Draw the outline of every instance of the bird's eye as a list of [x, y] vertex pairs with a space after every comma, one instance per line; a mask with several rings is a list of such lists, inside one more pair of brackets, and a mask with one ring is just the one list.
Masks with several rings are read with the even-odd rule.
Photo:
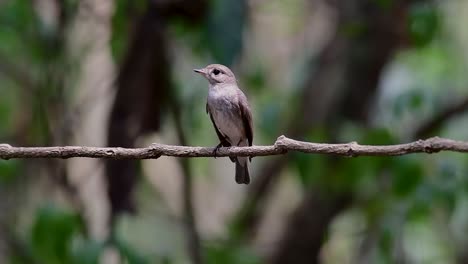
[[216, 69], [214, 69], [213, 72], [214, 75], [218, 75], [220, 72], [220, 70]]

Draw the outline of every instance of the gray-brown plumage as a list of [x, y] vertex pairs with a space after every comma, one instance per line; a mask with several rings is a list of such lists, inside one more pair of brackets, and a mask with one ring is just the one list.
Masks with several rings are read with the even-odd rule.
[[[209, 82], [209, 90], [207, 99], [206, 110], [213, 124], [220, 143], [215, 150], [215, 154], [219, 147], [240, 146], [252, 146], [253, 134], [251, 110], [245, 95], [238, 87], [235, 76], [229, 68], [223, 65], [217, 64], [211, 64], [202, 69], [193, 70], [205, 77]], [[236, 168], [235, 181], [240, 184], [249, 184], [250, 180], [247, 157], [230, 157], [231, 161], [235, 162]]]

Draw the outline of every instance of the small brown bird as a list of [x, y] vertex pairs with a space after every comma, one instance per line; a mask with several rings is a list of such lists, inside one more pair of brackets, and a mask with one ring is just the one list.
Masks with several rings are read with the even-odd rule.
[[[222, 146], [226, 147], [235, 146], [252, 146], [253, 137], [252, 116], [249, 104], [245, 95], [238, 87], [237, 81], [233, 73], [228, 67], [218, 64], [212, 64], [200, 69], [193, 70], [205, 77], [209, 82], [209, 90], [207, 99], [206, 110], [210, 117], [220, 142], [215, 149], [215, 153]], [[249, 184], [250, 180], [247, 157], [230, 157], [231, 161], [236, 163], [236, 168], [235, 179], [238, 184]]]

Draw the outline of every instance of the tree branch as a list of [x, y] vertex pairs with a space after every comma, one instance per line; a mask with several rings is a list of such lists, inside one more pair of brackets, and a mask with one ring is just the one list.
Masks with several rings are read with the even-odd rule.
[[[441, 151], [445, 151], [460, 152], [464, 153], [468, 152], [468, 142], [454, 140], [436, 137], [404, 144], [390, 145], [360, 145], [356, 142], [337, 144], [314, 143], [294, 140], [281, 135], [272, 146], [232, 147], [219, 149], [216, 154], [217, 157], [236, 156], [268, 156], [284, 154], [290, 151], [294, 151], [313, 154], [331, 154], [350, 157], [365, 156], [397, 156], [415, 153], [433, 153]], [[94, 158], [117, 159], [156, 159], [161, 156], [184, 157], [214, 157], [214, 148], [210, 147], [196, 147], [155, 144], [145, 148], [123, 148], [76, 146], [36, 147], [14, 147], [7, 144], [0, 144], [0, 159], [24, 158], [60, 158], [65, 159], [79, 157]]]
[[439, 128], [440, 128], [443, 123], [449, 119], [453, 117], [463, 113], [468, 109], [468, 97], [464, 98], [464, 99], [440, 112], [430, 119], [421, 125], [414, 133], [417, 137], [425, 137], [429, 135]]

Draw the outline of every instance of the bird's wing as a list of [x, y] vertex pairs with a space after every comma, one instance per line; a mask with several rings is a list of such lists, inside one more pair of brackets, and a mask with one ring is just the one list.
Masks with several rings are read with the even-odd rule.
[[241, 91], [241, 95], [239, 97], [239, 107], [243, 124], [247, 139], [248, 139], [249, 146], [252, 146], [253, 138], [253, 133], [252, 116], [249, 104], [248, 103], [247, 99], [244, 94], [243, 95]]
[[219, 131], [217, 126], [214, 120], [209, 108], [208, 103], [206, 105], [206, 111], [209, 115], [216, 132], [217, 135], [219, 139], [222, 146], [226, 147], [230, 147], [231, 145], [227, 140], [225, 136]]

